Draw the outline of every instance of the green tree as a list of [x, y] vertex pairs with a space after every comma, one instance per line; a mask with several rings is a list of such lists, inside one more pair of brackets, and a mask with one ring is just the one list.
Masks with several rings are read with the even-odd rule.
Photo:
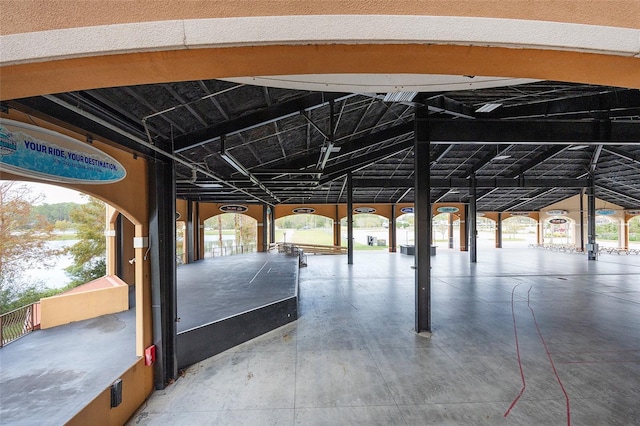
[[70, 214], [72, 223], [74, 223], [80, 241], [65, 250], [73, 257], [73, 264], [65, 269], [72, 280], [71, 284], [75, 286], [80, 285], [105, 275], [106, 271], [106, 239], [104, 235], [105, 223], [105, 204], [94, 198], [90, 198], [88, 203], [78, 205]]
[[48, 204], [37, 205], [32, 207], [32, 215], [40, 215], [45, 217], [49, 223], [53, 224], [57, 221], [70, 221], [70, 214], [73, 209], [77, 207], [77, 203], [67, 202], [62, 203]]
[[41, 215], [32, 215], [32, 205], [40, 200], [38, 196], [34, 196], [26, 185], [10, 181], [0, 181], [0, 309], [4, 312], [17, 307], [16, 302], [27, 304], [39, 300], [37, 293], [43, 290], [43, 284], [27, 280], [23, 272], [26, 269], [50, 266], [57, 252], [49, 248], [46, 243], [52, 239], [53, 226]]

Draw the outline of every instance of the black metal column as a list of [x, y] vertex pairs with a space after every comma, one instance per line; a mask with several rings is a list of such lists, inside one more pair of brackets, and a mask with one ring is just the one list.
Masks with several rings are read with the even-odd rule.
[[431, 331], [430, 286], [430, 242], [431, 238], [430, 171], [430, 143], [428, 121], [428, 107], [422, 104], [423, 98], [420, 98], [419, 103], [415, 110], [414, 168], [415, 176], [414, 190], [415, 252], [415, 301], [416, 305], [415, 318], [415, 332]]
[[448, 245], [449, 249], [453, 249], [454, 247], [454, 226], [453, 213], [449, 213], [448, 216]]
[[473, 264], [477, 262], [477, 211], [476, 204], [477, 198], [476, 183], [476, 179], [475, 175], [472, 175], [470, 181], [470, 197], [468, 218], [469, 222], [469, 244], [470, 260]]
[[389, 248], [389, 252], [397, 252], [397, 236], [396, 219], [397, 221], [396, 214], [396, 205], [392, 203], [391, 210], [391, 216], [389, 224], [390, 240]]
[[187, 212], [186, 235], [185, 234], [186, 242], [187, 258], [186, 263], [194, 263], [194, 253], [195, 247], [194, 240], [195, 242], [194, 234], [195, 230], [194, 223], [194, 215], [193, 202], [188, 200], [187, 205]]
[[269, 205], [265, 204], [263, 204], [262, 219], [262, 226], [263, 248], [263, 252], [268, 252], [269, 243], [268, 238], [268, 213]]
[[348, 263], [349, 265], [353, 264], [353, 247], [354, 243], [353, 234], [353, 186], [352, 175], [350, 171], [347, 175], [347, 231], [348, 253]]
[[503, 240], [502, 233], [502, 213], [498, 213], [498, 216], [496, 226], [496, 248], [502, 248], [502, 238]]
[[587, 189], [587, 205], [588, 212], [587, 223], [588, 221], [587, 250], [588, 260], [596, 260], [598, 248], [596, 242], [596, 207], [595, 186], [593, 177], [590, 177], [589, 181], [589, 185]]
[[201, 248], [202, 246], [201, 226], [200, 215], [200, 203], [195, 201], [194, 206], [194, 221], [195, 225], [194, 230], [195, 230], [194, 235], [194, 254], [195, 260], [199, 260], [203, 259]]
[[584, 223], [584, 196], [585, 192], [583, 188], [580, 193], [580, 202], [579, 206], [580, 212], [580, 221], [579, 225], [580, 239], [580, 249], [583, 254], [585, 249], [584, 228], [585, 224]]
[[269, 230], [270, 236], [269, 240], [271, 244], [276, 242], [275, 231], [275, 208], [270, 208], [270, 214], [269, 219], [270, 225]]
[[175, 171], [173, 162], [160, 158], [149, 162], [148, 176], [149, 184], [149, 253], [152, 299], [153, 338], [156, 349], [156, 362], [154, 366], [154, 382], [156, 389], [162, 389], [172, 380], [177, 379], [177, 353], [176, 346], [177, 336], [176, 329], [177, 307], [176, 281], [175, 212]]

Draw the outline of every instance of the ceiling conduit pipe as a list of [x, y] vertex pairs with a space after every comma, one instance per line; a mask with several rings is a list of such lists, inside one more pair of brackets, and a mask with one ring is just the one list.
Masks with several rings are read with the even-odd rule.
[[[153, 144], [124, 131], [100, 118], [93, 115], [52, 95], [44, 95], [43, 97], [93, 121], [134, 141], [145, 147], [154, 151], [183, 165], [196, 170], [202, 174], [215, 180], [226, 186], [245, 194], [261, 202], [272, 206], [276, 205], [272, 202], [267, 201], [249, 192], [227, 182], [216, 175], [201, 167], [195, 166], [191, 163], [175, 155], [157, 147]], [[151, 142], [151, 138], [145, 122], [143, 119], [143, 126]]]

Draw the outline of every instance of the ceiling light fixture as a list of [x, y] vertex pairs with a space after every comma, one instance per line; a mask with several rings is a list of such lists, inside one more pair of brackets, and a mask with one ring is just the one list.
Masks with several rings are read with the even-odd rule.
[[410, 102], [417, 96], [418, 92], [391, 92], [387, 93], [383, 99], [384, 102]]
[[588, 145], [573, 145], [566, 149], [571, 150], [579, 150], [584, 149], [588, 147]]
[[509, 155], [498, 155], [494, 157], [493, 160], [502, 160], [507, 159], [512, 157]]
[[488, 103], [475, 110], [476, 113], [488, 113], [493, 111], [503, 105], [504, 104], [498, 103]]
[[221, 184], [212, 182], [195, 182], [195, 185], [201, 188], [222, 188], [223, 186]]
[[322, 146], [321, 151], [322, 159], [320, 163], [319, 169], [322, 170], [324, 169], [327, 162], [332, 152], [339, 152], [341, 149], [341, 147], [337, 147], [332, 143], [330, 143], [326, 146]]
[[236, 170], [243, 175], [248, 177], [249, 173], [247, 169], [232, 156], [228, 153], [224, 152], [219, 155], [224, 159], [224, 160]]

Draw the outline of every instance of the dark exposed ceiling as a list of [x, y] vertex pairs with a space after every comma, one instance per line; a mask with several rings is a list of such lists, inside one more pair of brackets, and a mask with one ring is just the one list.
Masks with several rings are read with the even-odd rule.
[[[413, 150], [415, 104], [428, 105], [431, 146], [432, 202], [468, 202], [471, 176], [476, 178], [479, 211], [533, 211], [579, 193], [593, 175], [597, 197], [625, 208], [640, 208], [640, 90], [544, 81], [516, 86], [441, 93], [411, 94], [373, 94], [323, 93], [252, 86], [216, 80], [99, 89], [9, 101], [8, 107], [49, 116], [83, 129], [89, 135], [105, 137], [140, 155], [157, 155], [152, 149], [169, 152], [177, 162], [177, 197], [210, 202], [257, 202], [298, 204], [346, 202], [346, 173], [352, 172], [355, 203], [392, 203], [413, 202], [414, 167]], [[499, 105], [490, 112], [477, 111], [486, 104]]]

